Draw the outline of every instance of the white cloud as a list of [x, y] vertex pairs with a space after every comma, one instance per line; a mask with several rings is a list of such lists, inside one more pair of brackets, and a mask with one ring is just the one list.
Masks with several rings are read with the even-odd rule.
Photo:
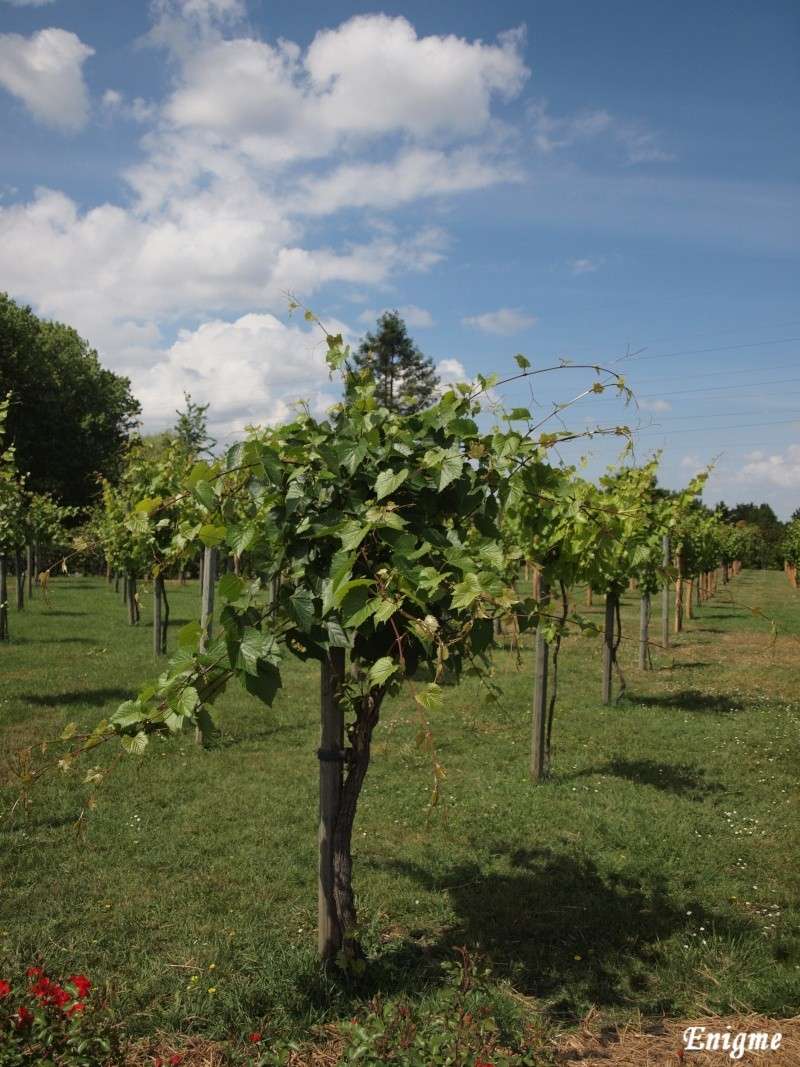
[[107, 89], [103, 94], [101, 101], [103, 107], [109, 115], [117, 115], [141, 123], [147, 122], [157, 117], [158, 109], [155, 104], [149, 103], [139, 96], [128, 101], [122, 92], [112, 89]]
[[[249, 424], [278, 422], [290, 418], [300, 400], [308, 403], [315, 414], [324, 413], [338, 398], [338, 383], [330, 381], [325, 356], [326, 346], [318, 328], [283, 323], [270, 314], [247, 314], [234, 321], [216, 320], [207, 322], [194, 330], [182, 330], [161, 363], [134, 376], [134, 387], [154, 422], [165, 426], [174, 421], [175, 408], [180, 408], [183, 390], [188, 390], [196, 402], [209, 404], [210, 429], [223, 440], [239, 433]], [[326, 325], [333, 332], [349, 332], [343, 324], [330, 320]]]
[[296, 200], [297, 211], [310, 215], [328, 214], [345, 207], [368, 207], [387, 209], [424, 197], [441, 196], [488, 187], [499, 182], [521, 180], [521, 172], [516, 164], [491, 150], [471, 146], [455, 151], [425, 148], [403, 148], [394, 158], [382, 163], [364, 162], [343, 164], [321, 177], [308, 178], [300, 183]]
[[26, 299], [35, 299], [41, 312], [71, 322], [97, 345], [106, 344], [114, 354], [117, 346], [116, 322], [150, 322], [175, 316], [200, 318], [216, 307], [244, 311], [253, 308], [286, 307], [285, 291], [293, 289], [307, 298], [327, 282], [381, 285], [401, 270], [427, 270], [441, 259], [443, 235], [433, 228], [403, 237], [379, 236], [372, 240], [335, 249], [327, 247], [304, 248], [296, 241], [293, 225], [282, 217], [275, 204], [247, 182], [237, 190], [220, 186], [171, 205], [168, 213], [142, 217], [108, 203], [84, 213], [64, 194], [42, 188], [31, 203], [0, 208], [0, 267], [8, 290]]
[[466, 371], [462, 363], [458, 360], [454, 358], [447, 358], [439, 361], [436, 365], [435, 370], [440, 382], [440, 388], [445, 387], [460, 382], [467, 382], [469, 379]]
[[[183, 386], [194, 392], [191, 366], [177, 357], [218, 332], [225, 344], [249, 335], [242, 318], [285, 308], [287, 289], [309, 301], [325, 284], [344, 283], [365, 292], [365, 302], [405, 273], [429, 270], [442, 260], [449, 238], [439, 227], [387, 224], [379, 212], [432, 195], [448, 195], [516, 177], [501, 124], [491, 121], [494, 102], [517, 95], [529, 73], [521, 59], [522, 34], [514, 31], [488, 43], [451, 36], [418, 36], [408, 20], [378, 15], [355, 17], [317, 35], [306, 49], [288, 41], [266, 42], [250, 36], [241, 0], [156, 0], [148, 43], [169, 49], [174, 81], [167, 98], [157, 103], [128, 98], [112, 85], [99, 100], [104, 121], [132, 119], [144, 125], [141, 160], [124, 173], [118, 200], [83, 208], [59, 189], [38, 188], [27, 202], [0, 201], [0, 274], [6, 289], [44, 314], [67, 320], [92, 341], [108, 364], [130, 375], [145, 392], [145, 420], [165, 410], [170, 418]], [[20, 65], [18, 47], [37, 76], [24, 83], [27, 105], [54, 121], [82, 123], [89, 109], [80, 66], [92, 50], [66, 31], [50, 30], [28, 39], [7, 35], [14, 47], [13, 77]], [[36, 95], [45, 77], [31, 57], [36, 41], [72, 48], [73, 90]], [[320, 236], [319, 220], [346, 206], [355, 212], [344, 241]], [[413, 329], [433, 325], [430, 311], [410, 304], [399, 309]], [[166, 351], [178, 325], [192, 327], [191, 344], [184, 338]], [[161, 387], [171, 395], [166, 409], [158, 398]], [[228, 422], [239, 417], [225, 400]]]
[[639, 408], [644, 411], [659, 413], [669, 412], [672, 408], [671, 402], [661, 399], [643, 399], [638, 401]]
[[83, 43], [73, 32], [48, 27], [26, 38], [17, 34], [0, 34], [0, 85], [21, 100], [34, 117], [47, 125], [67, 131], [78, 131], [86, 124], [89, 112], [89, 96], [83, 77], [83, 63], [94, 53], [94, 49]]
[[340, 146], [397, 133], [418, 141], [472, 137], [487, 131], [493, 96], [509, 99], [518, 94], [528, 74], [521, 57], [522, 34], [518, 31], [502, 34], [495, 45], [451, 36], [419, 37], [406, 18], [369, 14], [352, 18], [335, 29], [318, 32], [305, 53], [293, 42], [270, 43], [249, 38], [226, 40], [212, 37], [182, 56], [181, 81], [165, 107], [166, 118], [178, 129], [205, 130], [224, 142], [235, 142], [243, 153], [264, 165], [281, 165], [297, 159], [324, 158]]
[[569, 264], [573, 275], [580, 275], [586, 273], [591, 273], [597, 271], [603, 263], [603, 259], [592, 259], [588, 258], [580, 258], [571, 260]]
[[[434, 319], [429, 310], [410, 304], [397, 308], [398, 313], [407, 325], [413, 328], [426, 328], [434, 325]], [[369, 308], [361, 312], [358, 317], [358, 321], [370, 326], [374, 326], [381, 315], [386, 311], [392, 311], [396, 309], [387, 307], [380, 310]]]
[[537, 321], [536, 317], [528, 314], [519, 309], [509, 308], [502, 308], [497, 310], [463, 318], [462, 323], [486, 333], [507, 336], [520, 332], [534, 325]]
[[604, 110], [585, 111], [569, 116], [554, 116], [550, 114], [547, 101], [536, 101], [527, 109], [533, 132], [533, 141], [536, 148], [545, 155], [604, 137], [619, 146], [623, 151], [626, 163], [665, 162], [674, 159], [674, 155], [664, 150], [659, 146], [656, 134], [639, 122], [621, 119]]
[[741, 482], [751, 482], [760, 486], [767, 485], [793, 489], [800, 488], [800, 444], [788, 446], [785, 452], [770, 454], [758, 450], [747, 455], [745, 463], [739, 473], [737, 480]]

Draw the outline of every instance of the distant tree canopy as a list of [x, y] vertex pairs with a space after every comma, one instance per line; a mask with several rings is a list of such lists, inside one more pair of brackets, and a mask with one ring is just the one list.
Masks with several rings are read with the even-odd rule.
[[391, 411], [405, 415], [419, 412], [433, 401], [439, 380], [435, 372], [432, 360], [424, 355], [409, 336], [406, 325], [396, 310], [382, 314], [378, 320], [376, 333], [367, 333], [354, 358], [359, 369], [371, 371], [376, 384], [376, 396], [379, 402]]
[[751, 558], [742, 561], [746, 566], [769, 567], [779, 567], [781, 563], [781, 547], [785, 534], [785, 525], [777, 517], [772, 507], [767, 503], [756, 504], [752, 502], [739, 503], [730, 508], [722, 501], [718, 506], [717, 511], [726, 522], [732, 524], [745, 524], [755, 526], [760, 530], [760, 539]]
[[114, 479], [141, 406], [131, 393], [129, 380], [102, 367], [96, 352], [71, 326], [39, 319], [30, 310], [0, 292], [0, 396], [12, 393], [7, 423], [7, 440], [15, 445], [18, 470], [28, 474], [27, 485], [32, 491], [52, 493], [65, 504], [84, 507], [99, 495], [99, 476]]

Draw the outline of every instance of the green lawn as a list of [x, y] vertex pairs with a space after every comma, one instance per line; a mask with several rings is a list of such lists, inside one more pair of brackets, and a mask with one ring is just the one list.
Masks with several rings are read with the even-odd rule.
[[[638, 672], [635, 641], [622, 643], [627, 694], [615, 707], [600, 706], [600, 639], [572, 638], [561, 653], [553, 780], [535, 787], [528, 780], [531, 650], [499, 652], [496, 662], [503, 702], [488, 707], [475, 680], [446, 689], [445, 708], [432, 719], [438, 754], [447, 771], [442, 804], [430, 814], [431, 756], [414, 746], [420, 719], [409, 694], [386, 706], [356, 826], [356, 880], [370, 966], [363, 979], [340, 983], [319, 973], [314, 957], [318, 668], [292, 664], [272, 711], [233, 688], [224, 699], [224, 741], [213, 751], [198, 750], [190, 739], [153, 742], [143, 759], [124, 758], [77, 827], [87, 794], [80, 775], [52, 775], [8, 816], [18, 793], [7, 763], [14, 750], [56, 735], [70, 719], [87, 725], [106, 715], [153, 673], [147, 589], [139, 628], [129, 628], [120, 598], [100, 579], [54, 578], [47, 607], [40, 595], [21, 614], [10, 608], [12, 641], [0, 649], [0, 747], [3, 760], [0, 976], [42, 958], [54, 972], [82, 970], [106, 986], [114, 1009], [135, 1037], [159, 1030], [228, 1040], [258, 1028], [271, 1038], [304, 1039], [313, 1025], [361, 1015], [375, 993], [436, 1005], [458, 946], [465, 945], [492, 969], [485, 992], [505, 1037], [573, 1026], [592, 1005], [617, 1022], [638, 1013], [687, 1015], [748, 1009], [782, 1017], [800, 1011], [800, 914], [797, 768], [800, 751], [800, 597], [776, 572], [745, 572], [703, 609], [668, 653], [654, 652], [655, 671]], [[170, 588], [173, 619], [179, 624], [196, 616], [197, 584]], [[626, 631], [633, 635], [639, 608], [629, 593], [623, 610]]]

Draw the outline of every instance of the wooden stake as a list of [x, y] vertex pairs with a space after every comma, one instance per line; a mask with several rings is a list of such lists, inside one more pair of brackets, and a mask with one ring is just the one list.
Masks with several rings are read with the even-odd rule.
[[33, 545], [29, 542], [26, 546], [26, 564], [27, 584], [28, 600], [32, 599], [33, 591], [34, 572], [33, 559]]
[[0, 554], [0, 641], [5, 641], [9, 640], [8, 616], [8, 606], [7, 602], [8, 598], [7, 585], [7, 561], [5, 555]]
[[[201, 571], [202, 578], [201, 593], [201, 631], [200, 648], [203, 652], [210, 646], [212, 636], [217, 560], [217, 549], [206, 547], [203, 552]], [[202, 733], [198, 725], [195, 731], [195, 740], [198, 745], [202, 745]]]
[[16, 604], [17, 610], [24, 610], [25, 580], [22, 563], [22, 553], [18, 548], [15, 552], [16, 599]]
[[612, 690], [612, 675], [614, 659], [614, 647], [615, 615], [617, 600], [616, 594], [607, 592], [605, 599], [605, 622], [603, 640], [603, 667], [602, 690], [602, 703], [607, 705], [611, 703]]
[[[547, 724], [549, 647], [542, 633], [542, 627], [538, 625], [534, 643], [534, 676], [531, 759], [530, 771], [533, 781], [540, 781], [547, 776], [549, 768], [549, 753], [547, 749]], [[547, 583], [540, 571], [536, 571], [539, 576], [538, 599], [543, 606], [549, 602], [549, 591]]]
[[137, 582], [135, 577], [129, 575], [127, 579], [128, 606], [129, 618], [129, 625], [137, 625], [139, 621], [139, 611], [136, 598], [137, 592]]
[[[665, 579], [664, 585], [662, 591], [662, 599], [661, 630], [662, 644], [665, 648], [669, 647], [669, 597], [670, 593], [669, 582]], [[670, 540], [669, 535], [665, 535], [662, 539], [663, 559], [663, 565], [665, 569], [669, 567], [671, 556]]]
[[161, 584], [163, 580], [160, 575], [153, 578], [153, 648], [154, 656], [157, 660], [163, 653], [162, 612]]
[[642, 594], [640, 602], [640, 631], [639, 654], [639, 668], [647, 671], [649, 663], [648, 655], [649, 649], [649, 630], [650, 608], [650, 594], [646, 592]]
[[344, 717], [339, 696], [345, 673], [344, 648], [331, 648], [321, 664], [321, 696], [320, 703], [321, 721], [319, 757], [318, 900], [318, 953], [322, 959], [329, 960], [335, 957], [342, 945], [342, 936], [337, 916], [334, 893], [333, 839], [335, 825], [341, 803], [344, 749]]
[[676, 578], [675, 589], [675, 606], [674, 629], [676, 634], [682, 632], [683, 622], [683, 554], [679, 552], [677, 556], [678, 577]]

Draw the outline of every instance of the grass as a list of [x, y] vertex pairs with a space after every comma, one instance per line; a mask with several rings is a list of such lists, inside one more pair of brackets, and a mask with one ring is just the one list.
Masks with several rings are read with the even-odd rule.
[[[655, 649], [653, 672], [637, 671], [635, 641], [622, 643], [627, 692], [616, 706], [600, 706], [600, 639], [571, 638], [561, 653], [553, 778], [535, 787], [528, 780], [531, 650], [498, 652], [496, 670], [504, 695], [499, 707], [486, 706], [477, 681], [447, 688], [444, 708], [433, 721], [438, 757], [447, 769], [442, 805], [430, 813], [431, 758], [414, 745], [420, 721], [408, 694], [386, 707], [357, 821], [355, 855], [359, 906], [371, 962], [364, 978], [343, 983], [321, 973], [314, 959], [318, 672], [312, 664], [289, 663], [280, 697], [271, 711], [233, 688], [224, 699], [224, 738], [218, 749], [199, 751], [189, 739], [153, 742], [143, 760], [124, 759], [99, 793], [97, 808], [78, 822], [87, 794], [80, 775], [50, 777], [0, 825], [0, 976], [42, 958], [55, 973], [81, 970], [100, 981], [132, 1036], [162, 1032], [225, 1040], [259, 1028], [272, 1039], [301, 1040], [317, 1025], [361, 1015], [373, 995], [435, 1007], [448, 987], [447, 967], [464, 945], [492, 969], [485, 993], [503, 1033], [545, 1033], [575, 1025], [592, 1007], [617, 1024], [640, 1014], [681, 1016], [746, 1011], [784, 1017], [800, 1010], [800, 924], [798, 804], [800, 600], [780, 573], [744, 572], [706, 606], [667, 652]], [[57, 735], [68, 721], [93, 724], [154, 673], [146, 589], [140, 628], [129, 628], [119, 597], [99, 579], [62, 578], [52, 583], [49, 607], [39, 595], [21, 614], [11, 609], [11, 642], [0, 648], [0, 756]], [[196, 616], [197, 584], [170, 587], [173, 618], [178, 624]], [[623, 632], [634, 635], [639, 607], [630, 593], [623, 602]], [[7, 815], [18, 794], [6, 768], [1, 802]], [[602, 618], [602, 604], [584, 611]]]

